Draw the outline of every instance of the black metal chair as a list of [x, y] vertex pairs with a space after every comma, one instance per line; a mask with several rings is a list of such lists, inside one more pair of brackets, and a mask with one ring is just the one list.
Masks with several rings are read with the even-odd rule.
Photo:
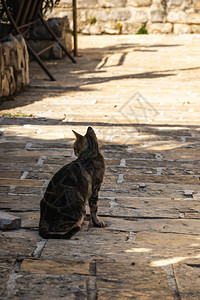
[[[67, 55], [71, 59], [73, 63], [76, 63], [75, 59], [71, 55], [63, 44], [59, 40], [55, 34], [50, 27], [47, 21], [45, 21], [41, 13], [41, 0], [18, 0], [18, 12], [14, 15], [10, 12], [6, 3], [6, 0], [1, 0], [2, 2], [3, 8], [9, 20], [13, 30], [13, 34], [19, 34], [23, 36], [26, 42], [28, 50], [36, 60], [41, 67], [46, 73], [52, 81], [56, 80], [55, 78], [49, 71], [39, 56], [44, 52], [57, 44], [58, 44]], [[38, 18], [39, 18], [45, 27], [52, 37], [55, 42], [50, 46], [49, 46], [38, 53], [36, 53], [30, 45], [26, 38], [26, 34], [29, 30], [30, 26], [34, 24]]]

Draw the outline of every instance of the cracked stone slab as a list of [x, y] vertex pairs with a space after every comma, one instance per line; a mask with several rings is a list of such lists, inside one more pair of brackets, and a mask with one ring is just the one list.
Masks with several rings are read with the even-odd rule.
[[176, 233], [166, 233], [145, 231], [136, 233], [135, 238], [133, 243], [129, 243], [129, 247], [126, 251], [127, 259], [133, 259], [137, 262], [150, 265], [156, 267], [164, 267], [173, 264], [181, 262], [188, 262], [192, 260], [197, 260], [198, 257], [200, 257], [200, 240], [198, 235], [192, 235]]
[[26, 232], [22, 231], [22, 233], [19, 229], [19, 231], [8, 232], [1, 232], [0, 235], [0, 256], [13, 256], [11, 257], [31, 256], [36, 248], [37, 244], [37, 243], [40, 238], [37, 234], [36, 236], [30, 234], [30, 233], [26, 234]]
[[160, 268], [151, 268], [146, 265], [121, 263], [105, 262], [96, 262], [97, 285], [98, 293], [100, 299], [141, 299], [139, 300], [148, 299], [148, 300], [155, 299], [160, 299], [173, 300], [174, 298], [169, 287], [165, 271]]
[[191, 234], [199, 235], [200, 233], [199, 220], [197, 219], [151, 219], [123, 218], [120, 219], [116, 218], [104, 217], [104, 220], [110, 230], [121, 231], [129, 231], [127, 232], [133, 231], [135, 232], [146, 231], [170, 233], [174, 233]]
[[130, 247], [129, 243], [127, 242], [129, 233], [123, 232], [116, 232], [110, 231], [105, 228], [96, 228], [92, 227], [88, 230], [86, 225], [83, 229], [70, 240], [57, 240], [56, 243], [52, 240], [48, 240], [42, 253], [41, 258], [46, 259], [50, 257], [61, 260], [77, 260], [75, 261], [83, 260], [96, 261], [100, 260], [111, 261], [115, 260], [118, 261], [125, 261], [127, 258], [126, 250]]
[[1, 296], [1, 295], [5, 295], [6, 291], [6, 288], [10, 273], [11, 273], [15, 263], [15, 258], [9, 257], [11, 256], [5, 257], [0, 256], [0, 298]]
[[[147, 218], [175, 218], [175, 219], [179, 218], [179, 213], [186, 213], [190, 214], [191, 219], [193, 214], [197, 213], [199, 209], [199, 201], [181, 200], [173, 200], [168, 198], [144, 197], [116, 197], [114, 201], [110, 201], [110, 207], [102, 206], [99, 200], [99, 215], [103, 214], [107, 214], [109, 216], [133, 217], [138, 218], [136, 217]], [[197, 215], [194, 217], [197, 218]]]
[[20, 271], [20, 273], [27, 274], [39, 274], [60, 275], [69, 275], [73, 274], [86, 275], [90, 275], [90, 265], [89, 261], [81, 261], [79, 262], [70, 260], [66, 261], [61, 260], [57, 260], [31, 259], [24, 259], [22, 263]]
[[21, 226], [21, 218], [4, 212], [0, 212], [0, 229], [3, 230], [8, 230], [19, 229]]
[[1, 194], [0, 197], [0, 204], [2, 209], [8, 209], [12, 211], [25, 211], [29, 210], [33, 211], [35, 210], [39, 210], [39, 204], [42, 197], [42, 195], [9, 195]]
[[87, 298], [87, 286], [88, 276], [78, 275], [61, 275], [39, 274], [28, 274], [24, 275], [19, 275], [16, 279], [15, 283], [15, 287], [13, 290], [11, 296], [13, 297], [10, 299], [15, 299], [16, 297], [20, 299], [53, 299], [67, 299], [71, 300], [76, 299], [81, 299], [85, 300], [89, 298]]
[[174, 265], [174, 272], [178, 288], [180, 294], [180, 298], [183, 300], [199, 300], [200, 294], [200, 269], [199, 265], [191, 265], [183, 264], [184, 263], [180, 264]]

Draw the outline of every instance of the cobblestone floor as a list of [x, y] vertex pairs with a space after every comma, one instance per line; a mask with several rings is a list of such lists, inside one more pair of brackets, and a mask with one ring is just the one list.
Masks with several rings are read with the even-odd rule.
[[[77, 64], [72, 64], [67, 58], [59, 62], [48, 62], [49, 68], [57, 78], [57, 82], [51, 82], [35, 63], [31, 63], [31, 83], [30, 88], [10, 101], [1, 104], [0, 191], [0, 212], [6, 212], [22, 219], [20, 230], [0, 231], [0, 299], [146, 299], [185, 299], [200, 299], [200, 187], [199, 183], [200, 149], [200, 88], [199, 84], [200, 72], [200, 57], [199, 52], [200, 36], [196, 35], [170, 36], [80, 36], [79, 41], [80, 55], [77, 59]], [[70, 240], [44, 240], [38, 235], [39, 203], [50, 178], [59, 168], [73, 159], [72, 149], [73, 137], [72, 129], [84, 134], [88, 125], [92, 126], [97, 133], [107, 165], [105, 178], [101, 191], [99, 205], [99, 216], [109, 225], [103, 229], [89, 227], [86, 218], [82, 230]]]

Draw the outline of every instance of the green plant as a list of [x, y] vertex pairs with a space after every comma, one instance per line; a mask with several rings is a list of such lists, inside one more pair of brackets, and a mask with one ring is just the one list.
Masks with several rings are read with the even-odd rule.
[[146, 24], [143, 24], [139, 30], [138, 30], [136, 34], [148, 34], [146, 27]]
[[72, 36], [74, 36], [74, 32], [71, 28], [69, 31]]
[[122, 29], [123, 25], [119, 22], [117, 24], [117, 28], [118, 28], [120, 35], [122, 33]]
[[18, 118], [22, 117], [20, 118], [27, 118], [34, 117], [34, 115], [32, 114], [24, 114], [23, 112], [19, 111], [18, 112], [8, 113], [3, 114], [2, 117], [7, 117]]
[[90, 25], [91, 24], [95, 24], [97, 20], [96, 21], [96, 17], [91, 17], [89, 20]]

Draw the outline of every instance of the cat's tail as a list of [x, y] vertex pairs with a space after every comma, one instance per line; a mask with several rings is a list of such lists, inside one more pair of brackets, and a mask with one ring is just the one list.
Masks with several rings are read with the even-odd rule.
[[65, 232], [54, 232], [46, 230], [46, 228], [39, 227], [39, 235], [44, 238], [47, 239], [69, 239], [81, 229], [81, 227], [79, 226], [78, 226], [71, 228], [69, 231]]

